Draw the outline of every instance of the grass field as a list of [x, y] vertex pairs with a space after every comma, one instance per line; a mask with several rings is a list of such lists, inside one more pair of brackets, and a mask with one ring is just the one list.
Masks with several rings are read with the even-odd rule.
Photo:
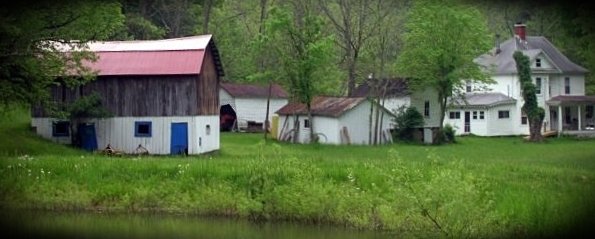
[[3, 207], [63, 210], [107, 210], [133, 212], [148, 211], [240, 217], [255, 220], [291, 220], [313, 223], [329, 223], [365, 229], [384, 230], [403, 236], [426, 237], [546, 237], [573, 236], [591, 232], [595, 210], [595, 140], [582, 140], [570, 138], [550, 139], [546, 143], [534, 144], [526, 143], [516, 137], [492, 138], [464, 137], [455, 145], [431, 146], [399, 144], [373, 147], [357, 146], [295, 145], [272, 142], [265, 143], [259, 134], [222, 134], [221, 151], [211, 155], [183, 157], [110, 157], [89, 153], [50, 143], [29, 132], [27, 111], [6, 112], [0, 123], [0, 202]]

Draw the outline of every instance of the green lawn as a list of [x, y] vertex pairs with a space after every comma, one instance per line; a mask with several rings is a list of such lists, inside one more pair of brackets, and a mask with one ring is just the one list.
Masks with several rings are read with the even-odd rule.
[[274, 142], [264, 143], [260, 134], [221, 134], [221, 151], [211, 155], [183, 157], [108, 157], [76, 150], [40, 139], [28, 131], [27, 111], [6, 112], [0, 123], [0, 204], [5, 207], [67, 210], [162, 211], [181, 213], [240, 217], [255, 220], [291, 220], [314, 223], [330, 223], [366, 229], [385, 230], [400, 236], [429, 237], [522, 237], [567, 236], [571, 233], [588, 233], [593, 222], [595, 194], [595, 140], [581, 140], [570, 138], [552, 139], [540, 144], [525, 143], [519, 138], [488, 138], [464, 137], [455, 145], [431, 146], [397, 144], [377, 147], [358, 146], [294, 145]]

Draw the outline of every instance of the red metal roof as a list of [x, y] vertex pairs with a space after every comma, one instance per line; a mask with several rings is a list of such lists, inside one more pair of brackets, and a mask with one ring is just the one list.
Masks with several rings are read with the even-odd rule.
[[[335, 117], [335, 118], [340, 116], [344, 113], [352, 109], [358, 105], [366, 99], [362, 97], [330, 97], [320, 96], [313, 99], [311, 105], [311, 111], [312, 115]], [[303, 115], [307, 114], [306, 105], [299, 103], [290, 103], [279, 109], [276, 113], [280, 115], [290, 115], [294, 114]]]
[[[231, 96], [241, 98], [264, 98], [268, 97], [268, 85], [245, 84], [231, 83], [222, 83], [221, 86], [224, 90], [228, 92]], [[271, 98], [286, 98], [289, 96], [286, 92], [281, 86], [277, 84], [273, 84], [271, 88]]]
[[97, 70], [99, 76], [128, 75], [169, 75], [192, 74], [200, 74], [202, 64], [204, 57], [204, 50], [181, 50], [179, 51], [125, 51], [95, 52], [99, 60], [88, 64], [93, 70]]

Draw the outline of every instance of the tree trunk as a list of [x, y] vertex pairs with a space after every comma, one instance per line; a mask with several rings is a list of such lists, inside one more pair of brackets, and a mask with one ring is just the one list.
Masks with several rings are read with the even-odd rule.
[[379, 124], [378, 126], [379, 120], [380, 109], [378, 106], [380, 97], [376, 97], [376, 104], [373, 104], [373, 108], [375, 105], [375, 111], [374, 136], [374, 140], [373, 144], [376, 145], [378, 144], [378, 138], [379, 138], [378, 134]]
[[203, 30], [203, 34], [208, 34], [208, 29], [210, 18], [210, 14], [212, 9], [213, 1], [214, 0], [204, 0], [203, 5], [203, 27], [202, 25]]
[[530, 137], [529, 140], [533, 142], [539, 142], [543, 140], [543, 137], [541, 133], [541, 127], [543, 123], [543, 118], [539, 117], [536, 117], [529, 120]]
[[309, 123], [310, 139], [309, 143], [314, 143], [318, 142], [318, 138], [314, 133], [314, 127], [313, 120], [311, 112], [311, 104], [309, 103], [307, 103], [307, 111]]
[[267, 99], [266, 110], [266, 114], [264, 122], [264, 137], [265, 141], [267, 140], [267, 136], [269, 128], [269, 123], [270, 125], [269, 118], [270, 103], [272, 88], [272, 84], [269, 80], [268, 94]]
[[294, 130], [292, 139], [293, 143], [297, 143], [298, 142], [299, 132], [300, 128], [299, 117], [298, 115], [294, 115], [294, 126], [293, 128]]

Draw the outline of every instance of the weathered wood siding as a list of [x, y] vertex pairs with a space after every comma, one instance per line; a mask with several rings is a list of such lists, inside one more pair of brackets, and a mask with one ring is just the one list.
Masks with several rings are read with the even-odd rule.
[[203, 115], [219, 115], [219, 84], [220, 82], [216, 67], [213, 53], [212, 46], [208, 46], [206, 50], [205, 56], [202, 67], [201, 72], [197, 86], [197, 90], [198, 114]]

